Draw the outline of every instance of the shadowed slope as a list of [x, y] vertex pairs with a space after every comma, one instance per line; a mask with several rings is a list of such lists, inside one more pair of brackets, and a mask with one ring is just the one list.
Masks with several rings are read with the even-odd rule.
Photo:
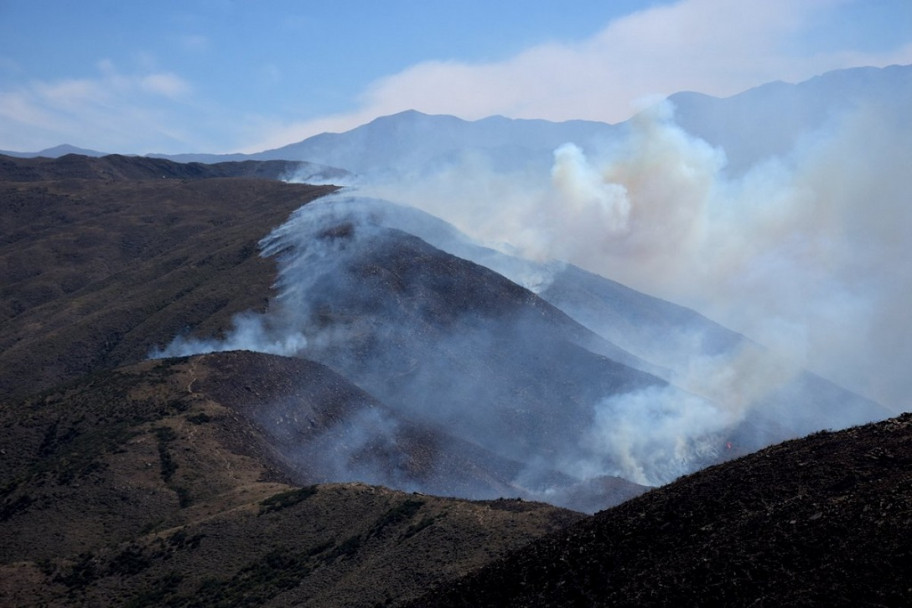
[[643, 495], [539, 541], [454, 584], [429, 595], [414, 606], [585, 606], [646, 605], [809, 606], [908, 605], [912, 599], [912, 541], [907, 533], [912, 517], [912, 414], [835, 433], [825, 432], [774, 446], [732, 462], [715, 466]]
[[[675, 393], [663, 380], [588, 350], [599, 338], [529, 291], [483, 267], [445, 253], [408, 234], [373, 223], [371, 208], [362, 216], [331, 200], [306, 207], [264, 241], [265, 252], [278, 256], [280, 268], [279, 295], [269, 312], [222, 343], [177, 340], [164, 351], [169, 355], [233, 348], [286, 352], [290, 336], [294, 353], [328, 365], [403, 417], [470, 442], [498, 456], [525, 465], [513, 481], [533, 496], [602, 475], [621, 475], [610, 446], [586, 436], [600, 403], [614, 396], [652, 388]], [[581, 440], [597, 452], [590, 468], [579, 467]], [[386, 424], [374, 419], [359, 430], [366, 435], [381, 433]]]

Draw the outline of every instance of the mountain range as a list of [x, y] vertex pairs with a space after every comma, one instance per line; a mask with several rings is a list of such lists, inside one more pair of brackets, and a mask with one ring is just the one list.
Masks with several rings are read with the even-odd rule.
[[[612, 124], [581, 120], [556, 123], [543, 120], [510, 119], [498, 116], [470, 122], [453, 116], [429, 115], [413, 110], [379, 118], [345, 133], [323, 133], [282, 147], [251, 154], [150, 154], [175, 161], [212, 163], [249, 160], [305, 161], [358, 173], [398, 173], [427, 172], [469, 156], [480, 157], [498, 169], [505, 170], [530, 166], [550, 167], [553, 151], [564, 143], [573, 142], [587, 152], [594, 152], [626, 129], [629, 123]], [[866, 105], [880, 106], [885, 112], [902, 113], [912, 93], [912, 66], [891, 66], [884, 68], [862, 67], [829, 72], [800, 83], [771, 82], [723, 99], [695, 92], [682, 92], [669, 96], [676, 122], [688, 133], [724, 150], [730, 170], [737, 173], [766, 158], [786, 154], [807, 137], [853, 108]], [[0, 155], [53, 158], [70, 153], [102, 157], [102, 152], [63, 145], [32, 153], [0, 151]], [[319, 170], [304, 167], [300, 175], [304, 178], [319, 174]]]
[[[0, 453], [4, 463], [0, 487], [0, 603], [15, 605], [526, 605], [681, 604], [712, 598], [740, 605], [910, 601], [907, 528], [912, 460], [908, 416], [767, 446], [816, 431], [886, 419], [891, 412], [691, 310], [566, 263], [532, 261], [482, 246], [431, 214], [334, 186], [294, 183], [426, 174], [471, 157], [502, 172], [552, 164], [554, 147], [571, 140], [595, 151], [629, 126], [492, 119], [473, 123], [411, 112], [378, 120], [346, 134], [327, 134], [254, 158], [197, 157], [187, 164], [163, 158], [67, 154], [55, 159], [0, 156], [1, 256]], [[909, 67], [836, 72], [799, 85], [770, 84], [723, 101], [687, 93], [675, 96], [678, 123], [725, 150], [733, 173], [772, 154], [783, 155], [848, 108], [877, 102], [895, 116], [909, 93]], [[749, 119], [780, 103], [795, 112], [767, 114], [767, 138], [751, 141]]]

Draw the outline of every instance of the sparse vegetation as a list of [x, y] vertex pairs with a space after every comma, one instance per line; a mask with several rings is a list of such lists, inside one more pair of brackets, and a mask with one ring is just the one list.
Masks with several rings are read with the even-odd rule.
[[[273, 263], [256, 255], [255, 243], [305, 201], [335, 189], [259, 179], [203, 179], [206, 170], [187, 180], [146, 180], [125, 178], [136, 173], [127, 166], [99, 172], [87, 165], [101, 166], [110, 160], [86, 159], [86, 172], [77, 180], [57, 180], [73, 169], [50, 160], [44, 164], [18, 159], [3, 167], [7, 182], [0, 178], [0, 200], [4, 201], [0, 225], [0, 255], [6, 262], [0, 272], [0, 316], [5, 328], [0, 339], [0, 395], [28, 395], [94, 371], [143, 360], [150, 347], [186, 329], [212, 335], [229, 327], [234, 314], [261, 307], [274, 279]], [[30, 181], [17, 181], [22, 175], [9, 169], [12, 165], [24, 167]], [[114, 180], [98, 179], [102, 174], [125, 176]], [[237, 292], [238, 284], [248, 288]]]
[[295, 505], [313, 496], [317, 491], [317, 486], [309, 486], [301, 488], [287, 491], [276, 494], [260, 502], [260, 515], [281, 510]]
[[171, 572], [153, 582], [148, 588], [142, 590], [125, 604], [125, 608], [135, 608], [156, 607], [165, 605], [170, 606], [178, 605], [170, 601], [166, 602], [165, 600], [174, 596], [180, 583], [183, 579], [183, 576], [175, 572]]
[[185, 416], [189, 423], [190, 422], [197, 425], [204, 424], [212, 421], [212, 417], [204, 412], [201, 412], [196, 414]]
[[176, 486], [173, 488], [178, 498], [178, 503], [181, 508], [185, 508], [190, 506], [193, 502], [193, 497], [190, 491], [186, 487], [180, 486]]
[[373, 535], [380, 534], [387, 527], [396, 525], [408, 520], [412, 519], [424, 504], [424, 501], [418, 500], [408, 499], [389, 510], [372, 525], [368, 534]]
[[211, 578], [202, 582], [192, 596], [175, 598], [169, 604], [183, 608], [221, 608], [259, 606], [278, 594], [299, 584], [301, 579], [307, 576], [311, 570], [309, 554], [297, 553], [286, 548], [277, 548], [256, 561], [244, 567], [235, 575], [227, 580]]
[[125, 576], [137, 574], [147, 568], [151, 563], [150, 558], [146, 555], [144, 550], [141, 546], [135, 545], [130, 545], [119, 553], [109, 562], [107, 573]]
[[89, 552], [85, 552], [78, 556], [76, 562], [64, 569], [63, 573], [58, 573], [54, 580], [66, 586], [70, 592], [84, 591], [87, 586], [96, 580], [101, 574], [96, 563], [97, 559], [93, 553]]
[[177, 435], [170, 427], [156, 427], [153, 430], [157, 438], [158, 451], [160, 460], [161, 474], [163, 480], [167, 483], [171, 480], [178, 467], [171, 454], [168, 448], [168, 444], [176, 439]]
[[416, 523], [411, 525], [402, 533], [401, 538], [403, 540], [413, 536], [432, 525], [440, 518], [444, 516], [443, 515], [434, 517], [426, 516]]
[[23, 494], [14, 499], [5, 501], [0, 508], [0, 521], [6, 521], [13, 517], [15, 514], [28, 508], [34, 501], [28, 494]]

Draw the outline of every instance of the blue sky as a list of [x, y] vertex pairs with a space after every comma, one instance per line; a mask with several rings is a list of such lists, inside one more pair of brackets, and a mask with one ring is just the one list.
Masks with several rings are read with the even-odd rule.
[[0, 149], [32, 151], [64, 143], [115, 153], [250, 152], [291, 143], [322, 131], [343, 131], [380, 116], [411, 108], [475, 119], [495, 114], [522, 118], [624, 120], [648, 99], [686, 89], [727, 96], [771, 80], [799, 81], [828, 70], [856, 65], [912, 64], [912, 2], [908, 0], [756, 0], [600, 1], [501, 0], [446, 2], [407, 0], [266, 1], [240, 0], [124, 1], [0, 0]]

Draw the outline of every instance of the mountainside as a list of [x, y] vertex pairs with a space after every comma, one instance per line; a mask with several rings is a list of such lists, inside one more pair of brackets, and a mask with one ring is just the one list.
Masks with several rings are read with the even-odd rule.
[[734, 377], [734, 389], [742, 391], [740, 397], [749, 402], [750, 411], [746, 418], [752, 430], [738, 435], [744, 450], [751, 451], [772, 443], [807, 434], [825, 428], [840, 428], [882, 419], [890, 415], [890, 410], [875, 402], [848, 391], [828, 380], [785, 363], [773, 352], [687, 308], [642, 293], [600, 276], [567, 264], [555, 274], [540, 296], [601, 337], [639, 359], [650, 362], [658, 376], [714, 401], [725, 403], [736, 398], [729, 383], [714, 384], [709, 378], [721, 374]]
[[[801, 414], [841, 406], [862, 419], [884, 411], [833, 385], [801, 373], [777, 388], [790, 416], [775, 410], [738, 410], [754, 387], [748, 383], [730, 402], [681, 384], [672, 363], [686, 351], [669, 335], [696, 326], [704, 337], [693, 356], [739, 353], [745, 339], [692, 312], [568, 266], [535, 266], [463, 242], [459, 256], [440, 250], [436, 238], [460, 240], [454, 228], [411, 212], [406, 219], [387, 202], [329, 195], [337, 189], [223, 174], [268, 175], [281, 165], [234, 164], [213, 168], [129, 157], [64, 158], [55, 161], [2, 159], [6, 178], [0, 181], [3, 326], [0, 335], [0, 603], [15, 605], [400, 605], [583, 515], [516, 498], [474, 502], [425, 495], [537, 498], [593, 512], [695, 469], [739, 456], [756, 445], [799, 433]], [[604, 546], [582, 542], [599, 536], [605, 518], [620, 518], [610, 540], [635, 530], [629, 579], [640, 582], [667, 558], [659, 581], [720, 581], [700, 569], [704, 557], [735, 581], [742, 570], [773, 582], [750, 599], [805, 592], [800, 580], [768, 577], [772, 556], [751, 571], [751, 557], [784, 553], [798, 573], [815, 553], [828, 556], [843, 533], [866, 554], [842, 550], [864, 576], [874, 568], [908, 581], [908, 572], [881, 565], [884, 554], [909, 555], [899, 530], [909, 522], [907, 418], [841, 434], [822, 434], [719, 467], [643, 496], [545, 541], [551, 573], [573, 564], [552, 597], [549, 582], [528, 603], [565, 601], [562, 588], [590, 589], [581, 577], [601, 576]], [[518, 273], [547, 274], [537, 293], [465, 257]], [[541, 549], [499, 563], [520, 578]], [[515, 579], [505, 574], [466, 591], [466, 599], [500, 584], [511, 594]], [[743, 539], [744, 559], [721, 565], [731, 538]], [[675, 346], [671, 360], [649, 361], [664, 339]], [[807, 533], [796, 550], [786, 532], [805, 520]], [[145, 362], [147, 355], [234, 351]], [[786, 375], [776, 365], [762, 368], [763, 378]], [[748, 371], [764, 360], [734, 357]], [[883, 582], [884, 598], [906, 598]], [[833, 573], [850, 568], [834, 557]], [[164, 167], [176, 178], [155, 176]]]
[[305, 361], [252, 353], [221, 353], [192, 358], [151, 361], [94, 376], [0, 408], [3, 459], [0, 522], [0, 603], [17, 606], [122, 604], [135, 606], [342, 605], [676, 605], [714, 601], [737, 605], [904, 605], [912, 598], [908, 583], [911, 545], [905, 532], [911, 518], [912, 420], [909, 415], [877, 424], [792, 441], [697, 473], [590, 518], [544, 505], [513, 500], [472, 502], [397, 492], [361, 484], [287, 485], [296, 471], [282, 466], [251, 402], [295, 401], [312, 411], [308, 427], [328, 426], [334, 411], [359, 391], [325, 368]]
[[[187, 354], [210, 348], [247, 348], [302, 355], [326, 363], [381, 400], [413, 417], [450, 429], [512, 460], [541, 464], [580, 480], [602, 472], [652, 486], [714, 462], [831, 425], [847, 426], [889, 416], [881, 406], [786, 364], [757, 345], [687, 309], [638, 292], [570, 266], [552, 269], [479, 248], [430, 216], [381, 201], [342, 194], [308, 205], [263, 241], [266, 253], [280, 252], [279, 296], [272, 311], [219, 344], [178, 340], [166, 353]], [[464, 258], [478, 259], [504, 272], [554, 274], [541, 297]], [[542, 466], [530, 464], [521, 484], [534, 491]], [[276, 344], [295, 344], [289, 351], [273, 350]], [[459, 253], [460, 257], [446, 254], [431, 244]], [[700, 373], [683, 373], [699, 365]]]
[[[457, 493], [472, 498], [494, 497], [505, 491], [529, 498], [545, 498], [557, 504], [583, 508], [566, 500], [565, 492], [578, 493], [577, 484], [618, 475], [620, 465], [594, 445], [599, 461], [588, 474], [580, 475], [576, 442], [592, 424], [596, 403], [608, 397], [656, 387], [673, 394], [675, 389], [660, 379], [589, 350], [599, 338], [520, 286], [483, 267], [445, 253], [408, 234], [374, 224], [369, 216], [346, 215], [344, 201], [329, 200], [303, 207], [276, 235], [263, 241], [265, 252], [280, 251], [279, 294], [267, 315], [250, 318], [222, 341], [177, 340], [160, 354], [171, 355], [238, 348], [297, 355], [326, 364], [406, 418], [461, 439], [469, 453], [482, 449], [510, 463], [489, 477], [501, 480], [501, 486], [458, 484], [452, 472], [433, 464], [425, 478], [403, 469], [391, 478], [385, 464], [364, 462], [353, 471], [340, 464], [337, 475], [427, 492]], [[349, 432], [373, 441], [387, 442], [399, 433], [399, 420], [379, 410], [369, 418], [353, 418]], [[610, 492], [601, 506], [630, 494]], [[378, 215], [385, 209], [379, 200], [375, 205]]]
[[[149, 160], [123, 157], [99, 159], [67, 157], [53, 161], [3, 160], [6, 178], [0, 182], [0, 315], [0, 398], [30, 393], [95, 370], [142, 360], [157, 342], [185, 331], [199, 331], [207, 335], [228, 328], [233, 314], [265, 308], [274, 276], [272, 262], [258, 257], [257, 241], [303, 203], [334, 188], [286, 184], [274, 181], [233, 178], [192, 179], [124, 178], [122, 174], [148, 176]], [[34, 181], [36, 166], [60, 179]], [[156, 160], [179, 173], [196, 173], [196, 169]], [[113, 166], [121, 166], [113, 178], [100, 178]], [[29, 181], [16, 181], [8, 176], [27, 174]]]
[[9, 402], [0, 407], [0, 442], [4, 466], [0, 475], [0, 605], [262, 606], [287, 604], [368, 606], [415, 597], [428, 585], [460, 575], [505, 551], [579, 519], [580, 515], [545, 505], [508, 500], [480, 503], [401, 493], [361, 484], [288, 485], [319, 474], [318, 468], [288, 468], [287, 449], [305, 449], [308, 439], [302, 431], [292, 447], [274, 439], [263, 424], [272, 403], [294, 404], [292, 415], [309, 421], [295, 429], [328, 434], [347, 408], [365, 407], [363, 393], [326, 368], [311, 362], [252, 353], [223, 353], [188, 359], [153, 361], [98, 374], [21, 402]]
[[[306, 482], [358, 480], [408, 490], [476, 498], [519, 496], [592, 512], [691, 471], [828, 424], [861, 422], [887, 415], [878, 407], [825, 382], [800, 376], [765, 395], [737, 395], [680, 383], [673, 367], [653, 363], [656, 348], [694, 319], [735, 345], [723, 354], [739, 358], [738, 337], [686, 310], [566, 267], [547, 291], [564, 311], [493, 271], [448, 253], [394, 226], [404, 216], [403, 228], [431, 239], [434, 232], [459, 235], [424, 213], [398, 211], [383, 201], [338, 197], [301, 207], [282, 226], [282, 214], [332, 189], [237, 178], [207, 177], [205, 171], [270, 171], [252, 162], [224, 166], [180, 165], [151, 158], [64, 159], [9, 161], [10, 166], [42, 167], [52, 175], [70, 171], [79, 178], [7, 183], [5, 303], [9, 325], [2, 337], [3, 390], [19, 396], [98, 369], [109, 369], [154, 354], [181, 355], [218, 350], [244, 349], [303, 357], [329, 366], [383, 407], [345, 411], [335, 432], [334, 459], [282, 439], [307, 435], [278, 408], [270, 437], [288, 454], [289, 467], [320, 461], [320, 471]], [[175, 174], [201, 175], [196, 179], [137, 179], [160, 165]], [[581, 326], [580, 302], [608, 326]], [[257, 248], [278, 261], [277, 277]], [[362, 453], [363, 444], [393, 447]], [[704, 356], [700, 351], [680, 351], [675, 357]], [[468, 463], [479, 471], [466, 476]]]
[[912, 541], [907, 533], [912, 517], [912, 414], [835, 433], [822, 432], [800, 440], [791, 441], [681, 479], [539, 540], [453, 584], [445, 585], [411, 606], [642, 606], [720, 605], [733, 606], [900, 606], [912, 603]]

